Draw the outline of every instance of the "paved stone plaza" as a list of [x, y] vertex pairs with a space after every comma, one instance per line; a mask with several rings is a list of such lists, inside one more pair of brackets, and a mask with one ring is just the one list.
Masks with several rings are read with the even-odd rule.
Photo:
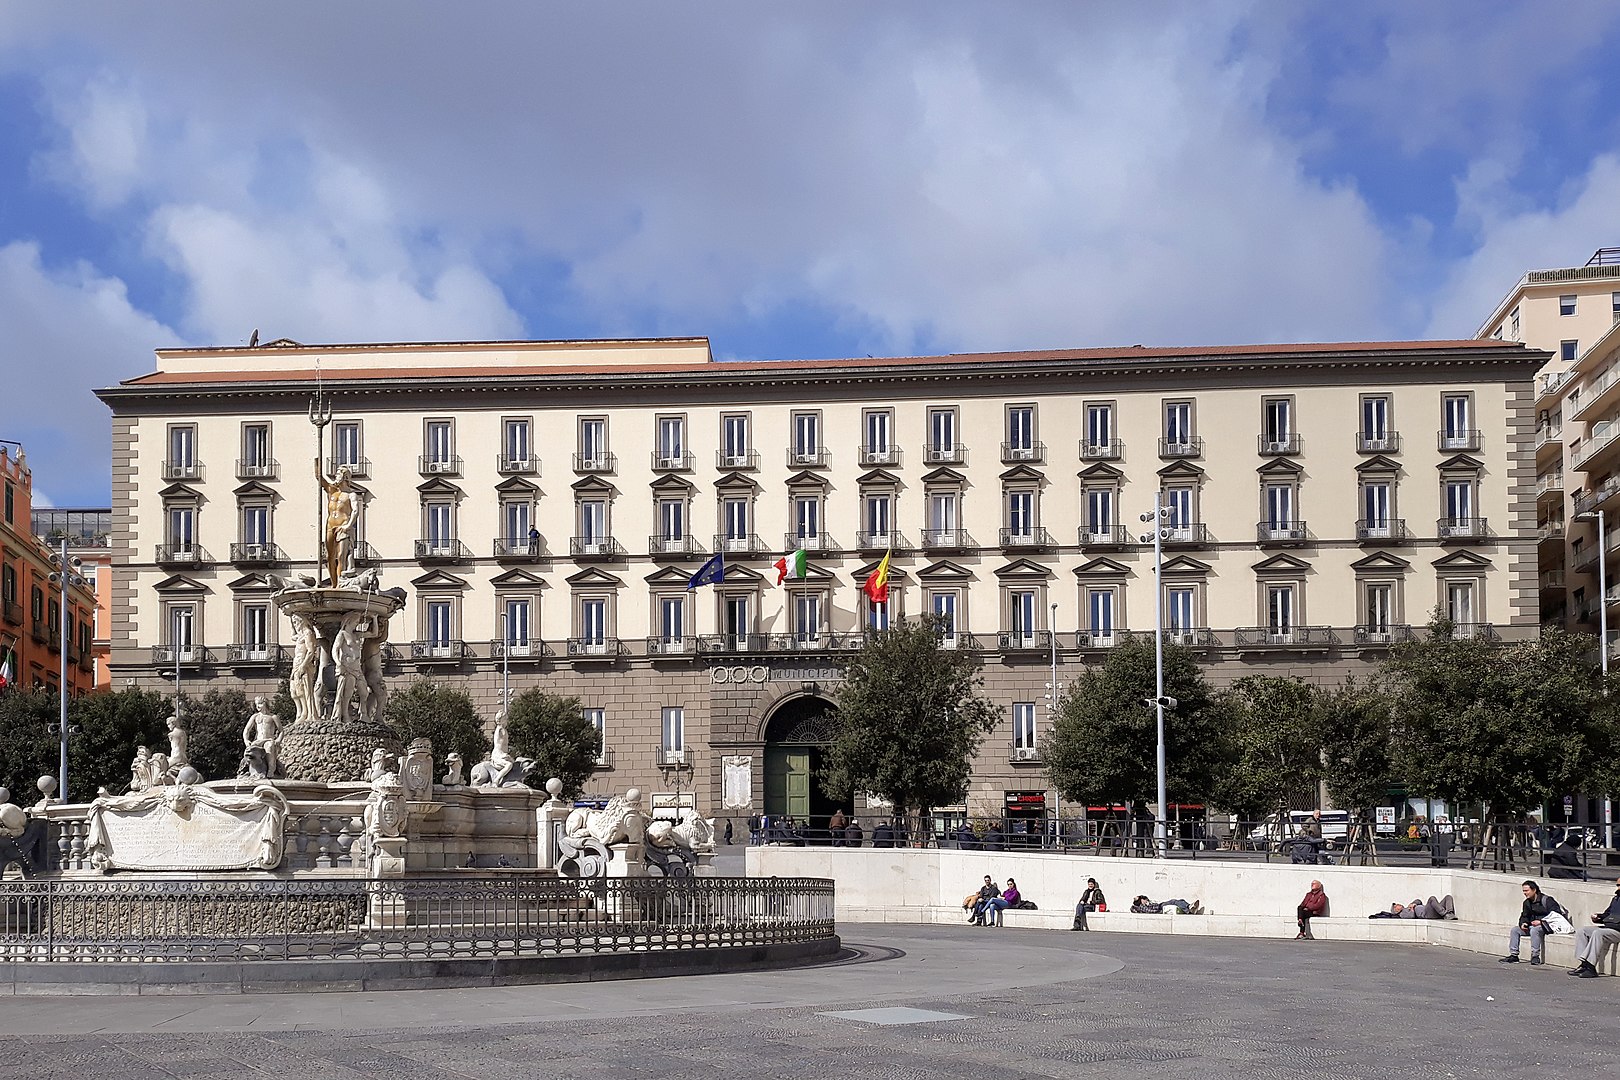
[[[582, 985], [443, 991], [231, 997], [0, 999], [0, 1080], [75, 1077], [316, 1080], [445, 1078], [688, 1077], [974, 1078], [1050, 1077], [1209, 1078], [1369, 1078], [1530, 1077], [1556, 1079], [1620, 1076], [1620, 979], [1574, 980], [1555, 967], [1499, 966], [1492, 957], [1441, 948], [951, 927], [848, 925], [839, 928], [858, 958], [818, 969]], [[872, 1020], [921, 1020], [911, 1010], [949, 1013], [963, 1018], [883, 1025]], [[826, 1013], [886, 1009], [855, 1020]]]

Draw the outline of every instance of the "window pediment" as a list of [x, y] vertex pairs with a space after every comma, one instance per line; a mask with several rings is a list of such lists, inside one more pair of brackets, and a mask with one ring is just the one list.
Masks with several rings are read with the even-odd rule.
[[1444, 571], [1451, 570], [1478, 570], [1488, 568], [1493, 565], [1490, 559], [1470, 551], [1458, 551], [1431, 562], [1433, 569]]
[[802, 470], [786, 479], [785, 486], [791, 489], [812, 487], [823, 490], [828, 486], [829, 482], [825, 476], [819, 473], [808, 470]]
[[413, 580], [409, 584], [418, 589], [464, 589], [469, 585], [465, 580], [442, 570], [434, 570]]
[[1356, 465], [1356, 472], [1363, 474], [1393, 474], [1401, 471], [1401, 466], [1398, 461], [1383, 455], [1375, 455]]
[[1024, 464], [1020, 464], [1006, 470], [999, 477], [1005, 483], [1026, 483], [1043, 484], [1047, 481], [1045, 474]]
[[741, 472], [731, 472], [719, 478], [715, 483], [716, 490], [725, 491], [735, 491], [745, 489], [758, 492], [760, 485], [751, 477]]
[[233, 490], [233, 494], [239, 499], [257, 499], [276, 500], [280, 498], [277, 491], [258, 481], [249, 481], [239, 486]]
[[515, 475], [496, 485], [494, 490], [501, 495], [523, 495], [536, 496], [540, 493], [538, 486], [521, 476]]
[[[882, 559], [872, 561], [854, 569], [853, 576], [856, 581], [863, 582], [873, 573], [877, 570]], [[900, 583], [908, 581], [909, 577], [906, 571], [894, 565], [891, 561], [888, 577], [889, 583]]]
[[1083, 470], [1078, 473], [1079, 478], [1086, 482], [1119, 484], [1123, 479], [1125, 475], [1121, 470], [1104, 462], [1098, 462]]
[[1386, 552], [1376, 552], [1351, 564], [1351, 569], [1358, 574], [1367, 573], [1406, 573], [1412, 568], [1409, 561]]
[[1484, 472], [1484, 465], [1479, 459], [1467, 454], [1458, 454], [1438, 464], [1436, 469], [1443, 473], [1467, 473], [1478, 474]]
[[967, 477], [959, 471], [948, 467], [940, 467], [922, 476], [923, 483], [931, 485], [945, 485], [962, 486], [967, 483]]
[[544, 588], [547, 584], [544, 579], [522, 568], [515, 568], [497, 576], [491, 579], [491, 585], [497, 587], [523, 587]]
[[1189, 461], [1179, 460], [1158, 470], [1157, 475], [1165, 479], [1179, 479], [1202, 480], [1206, 475], [1205, 470]]
[[1276, 458], [1256, 468], [1257, 473], [1263, 476], [1274, 477], [1278, 476], [1296, 479], [1305, 471], [1298, 463], [1286, 458]]
[[158, 583], [153, 587], [156, 592], [173, 595], [198, 594], [205, 594], [211, 591], [208, 586], [191, 578], [180, 575], [174, 575]]
[[[669, 586], [678, 585], [684, 589], [690, 581], [693, 571], [684, 570], [677, 567], [666, 567], [653, 573], [646, 575], [644, 580], [647, 584], [657, 586]], [[727, 566], [727, 576], [730, 576], [731, 568]]]
[[652, 482], [649, 486], [655, 492], [690, 496], [696, 489], [694, 484], [679, 475], [673, 474], [667, 474]]
[[727, 587], [740, 584], [758, 585], [766, 581], [765, 576], [756, 571], [740, 565], [726, 564], [725, 581], [717, 584]]
[[1194, 558], [1184, 555], [1179, 555], [1164, 562], [1161, 568], [1162, 575], [1207, 575], [1211, 569], [1210, 565]]
[[464, 495], [463, 489], [442, 477], [436, 477], [417, 486], [416, 490], [423, 496], [447, 496], [459, 499]]
[[903, 485], [899, 476], [885, 469], [873, 469], [857, 478], [857, 484], [862, 487], [882, 487], [897, 488]]
[[165, 500], [182, 500], [203, 501], [203, 494], [196, 489], [184, 483], [174, 483], [159, 491], [158, 496]]
[[1086, 578], [1120, 578], [1130, 576], [1133, 572], [1129, 566], [1108, 558], [1097, 558], [1075, 568], [1073, 572], [1077, 577]]
[[616, 487], [598, 475], [589, 475], [571, 484], [570, 489], [580, 494], [610, 496], [618, 494]]
[[955, 563], [948, 561], [940, 561], [918, 571], [917, 575], [920, 580], [929, 581], [972, 581], [975, 577], [973, 572]]
[[1050, 568], [1026, 559], [1021, 559], [1007, 564], [995, 570], [995, 576], [1004, 580], [1011, 579], [1050, 579], [1053, 575]]
[[248, 574], [229, 583], [225, 587], [234, 592], [265, 592], [272, 591], [273, 587], [261, 574]]
[[1311, 568], [1311, 564], [1286, 553], [1280, 553], [1251, 566], [1253, 572], [1260, 575], [1280, 574], [1297, 575], [1308, 572]]
[[623, 583], [621, 579], [598, 568], [593, 567], [570, 576], [566, 580], [567, 584], [574, 588], [599, 588], [606, 587], [617, 588], [622, 587]]

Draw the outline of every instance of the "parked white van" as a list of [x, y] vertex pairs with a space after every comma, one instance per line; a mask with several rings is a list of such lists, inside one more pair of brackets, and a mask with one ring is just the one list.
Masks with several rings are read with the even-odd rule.
[[[1249, 840], [1259, 842], [1277, 842], [1299, 835], [1304, 824], [1312, 819], [1316, 811], [1297, 810], [1289, 812], [1287, 825], [1283, 825], [1278, 814], [1273, 814], [1249, 833]], [[1350, 823], [1350, 812], [1341, 810], [1320, 811], [1323, 840], [1334, 843], [1344, 842], [1348, 835]]]

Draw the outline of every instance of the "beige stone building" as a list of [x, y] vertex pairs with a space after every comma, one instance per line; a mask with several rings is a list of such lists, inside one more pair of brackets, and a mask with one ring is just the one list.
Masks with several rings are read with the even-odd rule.
[[[1163, 567], [1163, 621], [1172, 639], [1201, 650], [1218, 682], [1252, 671], [1296, 673], [1329, 683], [1368, 663], [1440, 608], [1470, 634], [1534, 635], [1537, 624], [1534, 374], [1547, 354], [1488, 337], [1471, 341], [1162, 349], [1128, 348], [817, 361], [713, 362], [706, 339], [309, 346], [283, 341], [261, 347], [159, 351], [156, 372], [102, 391], [114, 424], [114, 679], [150, 683], [178, 659], [188, 680], [241, 679], [250, 690], [275, 686], [285, 653], [265, 574], [314, 571], [317, 439], [308, 414], [316, 392], [332, 411], [320, 456], [328, 472], [347, 466], [364, 492], [358, 560], [410, 597], [392, 637], [391, 676], [460, 682], [492, 713], [505, 669], [515, 690], [537, 685], [581, 698], [607, 746], [595, 789], [696, 792], [703, 806], [739, 817], [760, 808], [814, 818], [831, 810], [813, 781], [822, 717], [845, 656], [868, 627], [928, 610], [950, 622], [954, 647], [976, 650], [1003, 720], [976, 762], [969, 808], [976, 814], [1054, 809], [1038, 750], [1053, 670], [1060, 685], [1130, 632], [1152, 632], [1155, 570], [1139, 518], [1161, 494], [1170, 511]], [[892, 548], [891, 601], [874, 609], [859, 589], [868, 572]], [[715, 552], [726, 557], [725, 581], [689, 590], [688, 578]], [[808, 575], [778, 586], [772, 563], [802, 546]]]
[[[1582, 266], [1529, 271], [1518, 281], [1479, 329], [1479, 337], [1521, 343], [1553, 354], [1537, 378], [1536, 475], [1538, 557], [1542, 620], [1546, 623], [1596, 633], [1600, 626], [1600, 599], [1609, 605], [1609, 626], [1615, 628], [1620, 591], [1609, 593], [1598, 582], [1599, 547], [1612, 563], [1617, 543], [1614, 534], [1615, 494], [1620, 488], [1620, 333], [1620, 249], [1600, 249]], [[1600, 511], [1607, 527], [1600, 543], [1598, 528]]]

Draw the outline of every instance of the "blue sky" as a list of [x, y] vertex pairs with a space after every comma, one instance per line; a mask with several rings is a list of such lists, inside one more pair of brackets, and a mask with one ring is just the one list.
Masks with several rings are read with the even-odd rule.
[[243, 343], [251, 330], [308, 341], [705, 334], [721, 357], [802, 357], [1045, 347], [1468, 336], [1525, 269], [1583, 262], [1597, 246], [1620, 245], [1620, 110], [1620, 5], [1609, 3], [951, 3], [516, 3], [43, 4], [0, 0], [0, 328], [4, 329], [0, 437], [26, 441], [42, 495], [59, 505], [107, 502], [107, 415], [89, 391], [151, 369], [154, 346]]

